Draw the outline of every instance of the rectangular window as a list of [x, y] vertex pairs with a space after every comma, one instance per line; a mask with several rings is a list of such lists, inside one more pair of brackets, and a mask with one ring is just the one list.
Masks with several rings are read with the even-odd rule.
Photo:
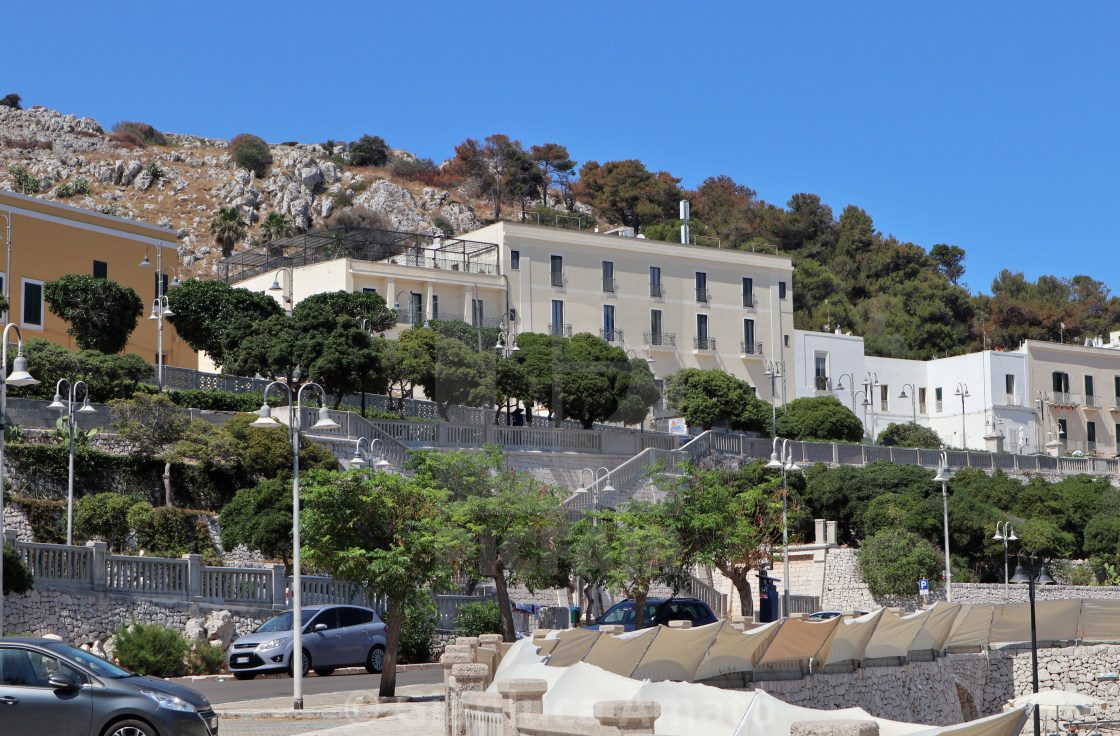
[[814, 355], [814, 386], [817, 391], [825, 391], [831, 389], [828, 378], [828, 353], [824, 352], [816, 352]]
[[602, 338], [610, 342], [614, 342], [621, 341], [621, 336], [615, 331], [615, 307], [612, 305], [603, 305], [603, 317]]
[[362, 291], [364, 292], [362, 293], [378, 293], [377, 289], [374, 287], [363, 287]]
[[555, 287], [561, 287], [564, 285], [563, 266], [563, 256], [551, 255], [551, 285]]
[[1058, 371], [1054, 371], [1052, 374], [1052, 391], [1059, 394], [1069, 394], [1069, 377], [1067, 373]]
[[1092, 375], [1084, 375], [1084, 383], [1085, 393], [1086, 397], [1090, 397], [1094, 396], [1094, 380]]
[[616, 286], [614, 276], [614, 263], [610, 261], [602, 261], [602, 274], [603, 292], [612, 293], [616, 291]]
[[1058, 429], [1058, 439], [1064, 441], [1066, 440], [1067, 436], [1067, 420], [1062, 418], [1057, 419]]
[[423, 295], [415, 292], [410, 292], [410, 324], [415, 325], [422, 324], [425, 320], [423, 306]]
[[552, 321], [550, 325], [550, 334], [555, 335], [564, 335], [565, 331], [564, 320], [564, 302], [561, 300], [552, 300]]
[[779, 299], [783, 300], [786, 299], [786, 282], [783, 281], [778, 283], [779, 291]]
[[1096, 440], [1095, 421], [1089, 421], [1086, 423], [1087, 441], [1095, 444]]
[[511, 270], [519, 270], [519, 261], [520, 255], [519, 250], [510, 250], [510, 266]]
[[1010, 395], [1015, 395], [1015, 374], [1005, 374], [1005, 392]]
[[696, 348], [702, 350], [714, 349], [714, 340], [708, 337], [708, 315], [699, 313], [696, 317]]
[[649, 267], [650, 283], [650, 293], [651, 297], [659, 298], [663, 296], [661, 280], [661, 268], [652, 266]]
[[[1114, 395], [1120, 399], [1120, 376], [1114, 376]], [[1115, 402], [1119, 405], [1120, 405], [1120, 402]], [[0, 285], [2, 285], [1, 281]]]
[[753, 278], [743, 277], [742, 280], [742, 285], [743, 307], [754, 307], [753, 292]]
[[743, 324], [743, 339], [742, 354], [754, 354], [761, 351], [756, 350], [755, 329], [755, 321], [752, 319], [744, 319]]
[[880, 408], [884, 411], [888, 410], [888, 405], [889, 393], [887, 385], [883, 384], [884, 385], [880, 385]]
[[21, 315], [21, 326], [33, 329], [43, 329], [43, 281], [25, 279], [22, 282]]
[[697, 302], [705, 303], [709, 301], [709, 297], [706, 282], [706, 273], [702, 272], [695, 272], [695, 278], [696, 298]]
[[662, 311], [655, 309], [651, 311], [651, 344], [658, 345], [662, 344], [663, 325], [662, 320]]
[[107, 262], [97, 260], [93, 260], [93, 270], [92, 274], [94, 278], [107, 279]]
[[439, 304], [438, 299], [438, 295], [433, 294], [431, 300], [431, 319], [440, 319], [439, 314], [438, 306]]
[[943, 411], [943, 387], [935, 387], [935, 410], [939, 413]]
[[656, 402], [653, 407], [653, 411], [655, 416], [664, 411], [663, 393], [664, 393], [664, 379], [654, 379], [658, 397]]
[[783, 337], [784, 347], [788, 348], [790, 345], [790, 337], [787, 333], [786, 335], [783, 335]]
[[484, 305], [482, 299], [472, 299], [472, 326], [480, 326], [484, 317]]
[[919, 412], [923, 414], [927, 413], [926, 405], [927, 401], [926, 388], [918, 388], [918, 408]]

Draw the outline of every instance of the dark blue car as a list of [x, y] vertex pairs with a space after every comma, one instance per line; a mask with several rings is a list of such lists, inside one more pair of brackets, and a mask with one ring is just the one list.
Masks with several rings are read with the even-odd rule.
[[[691, 621], [694, 627], [717, 622], [718, 618], [707, 604], [695, 598], [681, 598], [677, 599], [654, 599], [645, 601], [644, 628], [663, 624], [667, 625], [670, 621]], [[596, 630], [602, 625], [622, 625], [625, 631], [634, 631], [636, 626], [634, 601], [626, 600], [615, 604], [602, 615], [595, 623], [584, 628]]]

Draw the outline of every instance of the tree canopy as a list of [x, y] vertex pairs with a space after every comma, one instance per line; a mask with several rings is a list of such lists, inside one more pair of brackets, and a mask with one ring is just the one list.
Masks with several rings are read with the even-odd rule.
[[77, 274], [67, 274], [54, 281], [45, 282], [42, 295], [51, 313], [69, 323], [67, 334], [71, 335], [80, 349], [112, 354], [120, 353], [127, 344], [131, 334], [136, 328], [143, 306], [142, 301], [135, 291], [112, 280]]
[[728, 422], [732, 428], [762, 431], [769, 434], [770, 424], [770, 407], [756, 397], [750, 385], [721, 370], [688, 368], [671, 375], [666, 380], [665, 396], [667, 404], [680, 414], [689, 425], [709, 430], [718, 422]]

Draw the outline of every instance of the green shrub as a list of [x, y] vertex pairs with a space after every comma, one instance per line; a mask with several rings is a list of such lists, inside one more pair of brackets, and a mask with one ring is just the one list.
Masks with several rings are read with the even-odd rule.
[[230, 140], [230, 150], [237, 168], [246, 168], [253, 172], [259, 179], [267, 175], [273, 162], [271, 152], [266, 142], [257, 136], [243, 133]]
[[914, 533], [899, 529], [883, 529], [864, 541], [858, 554], [862, 573], [871, 593], [876, 596], [902, 595], [913, 596], [918, 594], [918, 581], [924, 578], [929, 580], [932, 589], [944, 586], [941, 575], [945, 559], [931, 543]]
[[482, 634], [502, 634], [500, 609], [496, 600], [483, 600], [476, 603], [469, 603], [461, 606], [455, 620], [460, 636], [478, 636]]
[[120, 140], [134, 143], [136, 138], [144, 145], [168, 145], [168, 140], [162, 133], [149, 124], [132, 121], [121, 121], [114, 124], [111, 129], [114, 137]]
[[122, 667], [138, 674], [164, 678], [182, 675], [184, 668], [184, 659], [188, 653], [189, 645], [179, 632], [157, 624], [147, 625], [135, 621], [129, 626], [123, 627], [113, 636], [116, 656]]
[[54, 195], [58, 198], [68, 198], [74, 196], [73, 186], [69, 183], [63, 183], [58, 185], [57, 185], [54, 191]]
[[110, 550], [119, 552], [125, 548], [130, 530], [129, 521], [130, 510], [142, 500], [137, 497], [105, 492], [83, 497], [77, 501], [74, 514], [74, 527], [77, 535], [87, 538], [98, 537], [106, 542]]
[[191, 675], [201, 675], [216, 674], [220, 672], [224, 662], [224, 654], [221, 645], [212, 645], [202, 640], [195, 640], [192, 644], [187, 659], [187, 672]]
[[[262, 392], [238, 393], [213, 389], [214, 390], [194, 390], [172, 391], [168, 395], [175, 404], [182, 407], [202, 410], [219, 411], [249, 412], [259, 410], [263, 402]], [[270, 396], [270, 402], [277, 406], [280, 399], [274, 396]]]
[[348, 188], [333, 195], [332, 200], [335, 208], [340, 208], [352, 206], [354, 202], [353, 193]]
[[431, 183], [438, 177], [439, 169], [431, 158], [412, 158], [404, 156], [394, 156], [389, 166], [389, 171], [394, 177], [401, 178], [411, 181], [420, 181], [426, 183]]
[[1, 98], [0, 99], [0, 106], [16, 110], [22, 109], [21, 102], [21, 96], [15, 93], [10, 93]]
[[454, 228], [449, 220], [445, 216], [438, 214], [432, 216], [433, 225], [441, 230], [444, 235], [448, 237], [455, 236]]
[[145, 167], [148, 172], [154, 181], [160, 179], [162, 176], [162, 170], [157, 161], [152, 159]]
[[14, 183], [15, 191], [21, 194], [32, 195], [39, 193], [41, 189], [39, 180], [33, 176], [22, 166], [15, 164], [8, 165], [8, 173], [13, 177]]
[[939, 449], [942, 445], [942, 441], [937, 432], [929, 428], [909, 422], [903, 424], [891, 423], [879, 433], [878, 440], [881, 445], [910, 448]]
[[54, 500], [32, 498], [16, 495], [7, 496], [8, 503], [17, 508], [27, 516], [35, 542], [40, 543], [60, 544], [65, 542], [65, 524], [66, 502]]
[[405, 664], [427, 663], [431, 661], [433, 641], [438, 619], [438, 609], [432, 597], [425, 596], [422, 603], [406, 609], [400, 635], [398, 654], [398, 663]]
[[137, 534], [137, 544], [149, 555], [163, 557], [180, 557], [184, 554], [196, 552], [197, 544], [196, 534], [197, 529], [194, 523], [194, 512], [163, 506], [153, 509], [146, 525], [135, 527]]
[[3, 595], [11, 593], [18, 594], [27, 592], [33, 589], [33, 576], [14, 547], [6, 544], [3, 548], [2, 560], [3, 568]]
[[390, 150], [386, 142], [379, 136], [371, 136], [367, 134], [349, 145], [349, 159], [352, 166], [385, 166], [389, 159]]

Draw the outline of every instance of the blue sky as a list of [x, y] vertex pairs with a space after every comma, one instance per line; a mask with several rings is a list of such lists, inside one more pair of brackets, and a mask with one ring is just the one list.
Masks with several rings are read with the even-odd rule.
[[462, 139], [502, 132], [529, 144], [562, 142], [577, 161], [637, 158], [696, 187], [706, 176], [726, 174], [783, 207], [794, 192], [815, 192], [838, 213], [849, 203], [864, 208], [883, 232], [926, 247], [943, 241], [967, 250], [965, 282], [975, 291], [988, 291], [993, 277], [1004, 267], [1027, 276], [1090, 274], [1120, 294], [1120, 262], [1111, 258], [1118, 146], [1116, 141], [1119, 3], [963, 2], [664, 2], [468, 3], [431, 0], [422, 3], [136, 2], [12, 3], [5, 15], [4, 56], [4, 90], [22, 94], [25, 106], [38, 104], [97, 119], [106, 127], [123, 118], [148, 122], [163, 130], [221, 137], [249, 131], [272, 141], [318, 142], [378, 133], [393, 146], [442, 161]]

